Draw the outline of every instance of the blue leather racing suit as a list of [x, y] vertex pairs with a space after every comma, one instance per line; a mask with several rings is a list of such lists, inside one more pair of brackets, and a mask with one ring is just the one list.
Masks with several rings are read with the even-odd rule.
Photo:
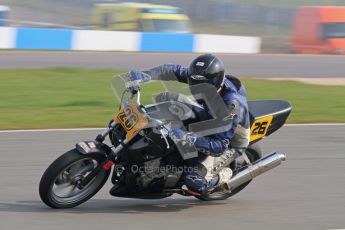
[[[214, 159], [219, 159], [230, 149], [245, 149], [249, 143], [249, 131], [250, 125], [246, 91], [244, 87], [238, 79], [230, 75], [226, 75], [221, 89], [218, 93], [227, 107], [228, 111], [232, 112], [232, 119], [228, 119], [230, 124], [227, 129], [209, 136], [201, 136], [195, 135], [193, 144], [196, 149], [203, 154], [199, 154], [197, 161], [206, 168], [210, 166], [202, 162], [212, 162], [210, 167], [214, 168], [215, 164]], [[154, 80], [159, 80], [168, 81], [172, 80], [181, 82], [188, 83], [188, 69], [176, 64], [166, 64], [144, 71]], [[217, 179], [214, 179], [214, 174], [210, 173], [211, 169], [207, 169], [191, 173], [186, 173], [185, 178], [185, 183], [188, 188], [194, 191], [202, 192], [209, 186], [215, 183]], [[193, 110], [199, 121], [207, 120], [212, 118], [208, 110], [208, 106], [200, 100], [195, 101], [201, 106], [193, 107]], [[167, 95], [163, 93], [161, 96]]]

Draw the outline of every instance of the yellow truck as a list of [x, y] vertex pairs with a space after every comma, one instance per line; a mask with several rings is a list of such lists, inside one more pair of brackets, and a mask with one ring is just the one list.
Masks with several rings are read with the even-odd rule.
[[92, 23], [95, 29], [104, 30], [134, 31], [151, 32], [162, 32], [185, 33], [190, 33], [190, 21], [188, 17], [180, 8], [171, 6], [140, 3], [104, 3], [104, 4], [95, 4], [92, 14]]

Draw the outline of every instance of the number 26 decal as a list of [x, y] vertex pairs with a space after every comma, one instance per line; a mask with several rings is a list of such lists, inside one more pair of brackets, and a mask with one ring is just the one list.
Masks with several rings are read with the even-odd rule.
[[266, 120], [265, 122], [257, 123], [255, 123], [255, 126], [251, 134], [252, 135], [261, 134], [261, 135], [265, 134], [265, 133], [267, 126], [268, 122]]
[[253, 141], [261, 138], [265, 136], [270, 125], [273, 117], [272, 116], [268, 116], [268, 117], [261, 118], [257, 120], [252, 124], [251, 128], [251, 132], [250, 141]]

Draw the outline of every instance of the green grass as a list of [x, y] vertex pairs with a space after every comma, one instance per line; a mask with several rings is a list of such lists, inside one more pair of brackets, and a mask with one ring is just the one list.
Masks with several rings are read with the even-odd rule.
[[244, 80], [247, 90], [250, 99], [281, 99], [289, 101], [292, 105], [293, 109], [288, 121], [291, 123], [301, 123], [324, 122], [345, 122], [345, 86], [322, 86], [305, 84], [293, 81], [284, 81], [256, 80]]
[[[118, 102], [113, 94], [110, 86], [113, 75], [120, 72], [113, 70], [93, 70], [69, 68], [53, 68], [34, 70], [25, 69], [11, 70], [0, 70], [0, 129], [56, 128], [77, 127], [104, 127], [117, 110]], [[289, 119], [289, 123], [312, 122], [345, 122], [345, 86], [314, 86], [290, 81], [244, 80], [250, 99], [281, 99], [288, 100], [293, 106], [293, 111]], [[151, 102], [152, 95], [164, 90], [160, 82], [153, 82], [144, 86], [143, 101], [147, 103]]]

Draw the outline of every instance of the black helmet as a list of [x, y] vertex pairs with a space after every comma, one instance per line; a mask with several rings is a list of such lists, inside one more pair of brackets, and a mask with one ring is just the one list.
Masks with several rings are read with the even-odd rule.
[[188, 83], [189, 85], [193, 85], [203, 83], [208, 83], [213, 85], [218, 89], [221, 87], [224, 80], [224, 65], [222, 61], [218, 58], [215, 56], [211, 54], [206, 54], [199, 56], [192, 61], [189, 67], [188, 74], [189, 72]]

